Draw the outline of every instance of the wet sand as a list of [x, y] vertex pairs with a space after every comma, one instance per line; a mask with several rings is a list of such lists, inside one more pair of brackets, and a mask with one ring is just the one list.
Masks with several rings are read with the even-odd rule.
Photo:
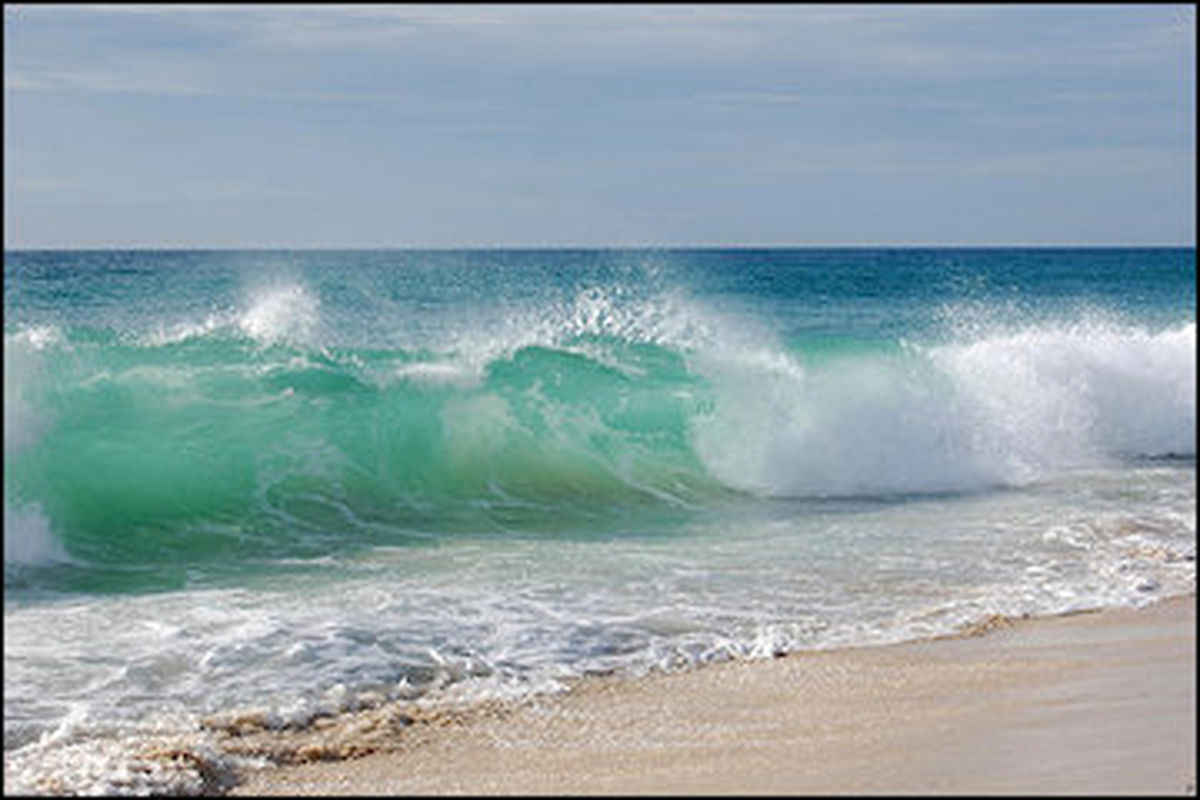
[[1195, 596], [1170, 600], [1139, 610], [1118, 610], [998, 624], [982, 634], [889, 646], [796, 654], [768, 661], [722, 663], [679, 674], [634, 679], [600, 678], [583, 680], [570, 691], [502, 713], [481, 713], [435, 725], [412, 725], [396, 730], [388, 750], [358, 758], [269, 768], [249, 775], [231, 794], [705, 794], [992, 793], [1196, 794]]

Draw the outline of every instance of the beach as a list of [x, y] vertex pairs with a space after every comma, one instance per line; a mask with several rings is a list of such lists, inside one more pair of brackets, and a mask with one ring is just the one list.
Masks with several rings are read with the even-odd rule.
[[781, 658], [719, 663], [679, 673], [636, 678], [588, 677], [561, 695], [544, 697], [506, 711], [487, 710], [430, 724], [409, 724], [365, 757], [267, 768], [247, 775], [231, 794], [746, 794], [955, 793], [978, 794], [1195, 794], [1195, 598], [1193, 594], [1138, 609], [1118, 609], [1026, 620], [999, 619], [965, 635], [885, 646], [795, 653]]

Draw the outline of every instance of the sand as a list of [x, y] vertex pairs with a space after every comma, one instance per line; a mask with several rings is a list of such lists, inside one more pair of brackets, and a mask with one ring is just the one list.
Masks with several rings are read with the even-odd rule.
[[999, 624], [981, 635], [878, 647], [802, 653], [767, 661], [722, 663], [676, 674], [633, 679], [601, 678], [583, 680], [571, 690], [503, 713], [481, 713], [440, 725], [410, 723], [390, 733], [395, 749], [354, 759], [274, 767], [247, 775], [232, 794], [693, 794], [998, 793], [1196, 794], [1195, 596], [1170, 600], [1139, 610], [1117, 610]]

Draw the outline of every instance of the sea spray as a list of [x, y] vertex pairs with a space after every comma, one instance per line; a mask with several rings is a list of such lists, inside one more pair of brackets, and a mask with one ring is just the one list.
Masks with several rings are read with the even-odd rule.
[[908, 492], [938, 492], [1022, 484], [1067, 470], [1099, 465], [1111, 458], [1195, 454], [1195, 329], [1190, 324], [1152, 334], [1141, 328], [1074, 326], [1034, 326], [1014, 333], [931, 346], [911, 346], [828, 360], [807, 370], [782, 353], [776, 360], [709, 361], [701, 368], [718, 386], [715, 412], [698, 423], [696, 441], [710, 468], [726, 484], [772, 496], [856, 496]]
[[955, 379], [960, 392], [974, 408], [976, 428], [991, 439], [991, 450], [1004, 460], [1018, 460], [1031, 467], [1049, 468], [1092, 459], [1100, 454], [1136, 456], [1195, 455], [1195, 407], [1196, 383], [1194, 322], [1162, 330], [1083, 322], [1034, 327], [934, 349], [933, 356]]
[[267, 286], [254, 292], [246, 308], [237, 318], [237, 324], [247, 335], [264, 344], [279, 341], [293, 341], [304, 342], [312, 336], [319, 322], [319, 301], [300, 283], [282, 283]]

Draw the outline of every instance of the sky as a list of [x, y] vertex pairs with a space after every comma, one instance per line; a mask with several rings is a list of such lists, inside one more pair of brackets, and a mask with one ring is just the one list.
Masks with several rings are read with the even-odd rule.
[[1195, 7], [1191, 5], [486, 5], [4, 5], [4, 248], [165, 247], [607, 247], [893, 245], [1196, 245]]

